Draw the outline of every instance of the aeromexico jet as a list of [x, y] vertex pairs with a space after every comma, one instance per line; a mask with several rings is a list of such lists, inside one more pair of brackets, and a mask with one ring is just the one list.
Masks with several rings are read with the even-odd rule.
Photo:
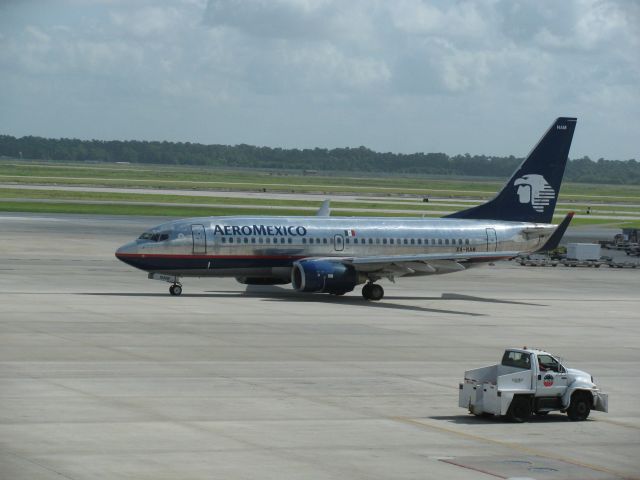
[[571, 212], [559, 226], [551, 224], [577, 119], [561, 117], [554, 122], [496, 197], [486, 203], [440, 218], [372, 218], [330, 217], [327, 200], [315, 217], [247, 217], [243, 216], [192, 218], [169, 222], [153, 228], [117, 250], [116, 257], [126, 263], [149, 273], [149, 278], [170, 282], [170, 295], [181, 295], [181, 277], [234, 277], [242, 284], [291, 284], [296, 291], [343, 295], [363, 283], [362, 296], [369, 300], [380, 300], [385, 293], [378, 280], [458, 272], [483, 263], [514, 257], [522, 253], [550, 249], [557, 245], [572, 217]]

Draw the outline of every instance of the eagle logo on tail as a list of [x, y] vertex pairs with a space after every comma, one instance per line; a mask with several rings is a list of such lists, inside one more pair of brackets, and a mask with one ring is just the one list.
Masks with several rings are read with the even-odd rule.
[[543, 176], [536, 174], [527, 174], [515, 180], [514, 185], [517, 189], [517, 193], [520, 203], [528, 203], [532, 205], [533, 209], [537, 212], [543, 212], [545, 207], [549, 205], [551, 200], [555, 198], [555, 192]]

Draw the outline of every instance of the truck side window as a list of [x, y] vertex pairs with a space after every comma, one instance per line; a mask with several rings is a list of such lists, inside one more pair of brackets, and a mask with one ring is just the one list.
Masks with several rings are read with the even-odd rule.
[[539, 370], [544, 371], [551, 371], [559, 373], [559, 363], [552, 357], [548, 355], [540, 354], [538, 357]]

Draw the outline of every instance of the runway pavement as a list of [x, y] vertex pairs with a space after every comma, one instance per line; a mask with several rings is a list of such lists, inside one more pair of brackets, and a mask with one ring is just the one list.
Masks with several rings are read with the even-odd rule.
[[[455, 274], [385, 283], [387, 296], [379, 303], [364, 302], [358, 290], [341, 298], [298, 294], [287, 288], [247, 288], [231, 279], [185, 279], [183, 297], [169, 297], [166, 284], [145, 279], [146, 275], [115, 260], [114, 250], [160, 220], [156, 218], [23, 215], [0, 214], [0, 479], [6, 479], [363, 479], [487, 478], [585, 479], [640, 478], [640, 418], [638, 414], [640, 351], [640, 270], [531, 268], [504, 263]], [[610, 395], [610, 414], [595, 412], [587, 422], [570, 422], [559, 412], [521, 425], [474, 417], [457, 407], [458, 384], [465, 370], [497, 362], [505, 346], [542, 347], [565, 357], [567, 365], [589, 371]]]

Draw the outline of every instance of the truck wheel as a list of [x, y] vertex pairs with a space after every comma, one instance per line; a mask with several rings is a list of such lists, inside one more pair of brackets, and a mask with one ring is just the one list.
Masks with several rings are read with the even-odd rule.
[[513, 399], [507, 413], [507, 417], [513, 422], [518, 423], [522, 423], [526, 421], [530, 418], [532, 410], [531, 407], [531, 403], [528, 398], [520, 396], [513, 397]]
[[590, 413], [591, 407], [591, 399], [585, 393], [577, 392], [572, 397], [570, 405], [567, 411], [568, 418], [572, 421], [583, 421], [587, 419]]

